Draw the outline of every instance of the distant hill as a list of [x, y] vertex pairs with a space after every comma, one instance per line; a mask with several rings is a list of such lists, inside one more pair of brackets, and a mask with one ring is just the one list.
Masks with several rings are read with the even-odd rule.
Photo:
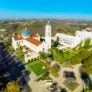
[[[45, 25], [46, 25], [48, 20], [38, 20], [32, 19], [34, 20], [28, 20], [20, 21], [16, 20], [18, 21], [12, 21], [0, 23], [0, 29], [5, 28], [7, 31], [9, 36], [10, 35], [13, 33], [16, 33], [16, 35], [22, 34], [21, 33], [24, 29], [26, 27], [30, 30], [31, 34], [39, 33], [40, 35], [44, 35], [45, 29]], [[51, 21], [52, 29], [52, 35], [54, 35], [57, 33], [55, 32], [60, 32], [68, 34], [74, 34], [76, 30], [81, 30], [79, 29], [84, 28], [88, 26], [92, 26], [92, 22], [90, 21], [81, 21], [67, 20], [57, 20], [53, 19], [55, 20], [49, 20]]]

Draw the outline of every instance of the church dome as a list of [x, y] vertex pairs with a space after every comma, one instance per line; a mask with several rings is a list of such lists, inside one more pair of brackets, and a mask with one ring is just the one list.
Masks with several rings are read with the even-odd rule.
[[30, 36], [30, 33], [28, 29], [26, 27], [25, 29], [22, 33], [22, 35], [25, 39], [26, 38]]

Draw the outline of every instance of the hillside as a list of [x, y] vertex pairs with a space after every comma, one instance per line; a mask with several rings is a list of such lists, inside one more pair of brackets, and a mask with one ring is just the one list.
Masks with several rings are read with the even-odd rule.
[[[15, 21], [11, 21], [0, 23], [0, 29], [4, 28], [9, 33], [6, 35], [10, 35], [10, 37], [12, 33], [16, 33], [16, 35], [19, 35], [24, 29], [26, 27], [30, 30], [31, 34], [39, 33], [40, 35], [44, 35], [45, 29], [45, 25], [46, 25], [48, 20], [38, 20], [32, 19], [34, 20], [28, 20], [18, 21], [20, 20]], [[52, 35], [54, 35], [57, 33], [55, 32], [60, 32], [68, 34], [74, 34], [76, 30], [78, 30], [82, 28], [85, 28], [87, 26], [91, 26], [91, 22], [89, 21], [90, 22], [86, 21], [75, 21], [71, 20], [73, 21], [67, 20], [51, 20], [52, 30]]]

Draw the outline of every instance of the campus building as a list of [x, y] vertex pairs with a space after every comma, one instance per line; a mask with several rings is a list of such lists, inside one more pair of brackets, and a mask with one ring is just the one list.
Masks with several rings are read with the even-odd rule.
[[41, 38], [39, 34], [31, 34], [29, 30], [26, 28], [25, 29], [21, 34], [20, 36], [16, 38], [14, 37], [12, 37], [12, 46], [14, 49], [15, 50], [19, 48], [21, 45], [23, 48], [23, 52], [25, 53], [26, 51], [25, 57], [25, 61], [28, 62], [28, 60], [33, 59], [38, 57], [39, 52], [46, 52], [47, 54], [49, 48], [50, 50], [51, 47], [51, 26], [49, 22], [48, 22], [46, 26], [45, 27], [45, 34], [44, 41], [41, 41], [40, 38]]

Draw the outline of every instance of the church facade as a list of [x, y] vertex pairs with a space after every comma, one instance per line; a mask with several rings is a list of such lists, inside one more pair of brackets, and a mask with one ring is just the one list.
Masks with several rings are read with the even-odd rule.
[[45, 27], [45, 34], [44, 41], [41, 41], [40, 38], [41, 38], [39, 34], [37, 34], [31, 35], [29, 30], [26, 28], [25, 29], [20, 36], [16, 38], [14, 37], [12, 37], [12, 47], [13, 47], [15, 51], [21, 46], [23, 47], [23, 50], [24, 52], [29, 51], [27, 52], [29, 53], [25, 54], [26, 62], [30, 59], [36, 58], [37, 57], [39, 52], [46, 52], [47, 54], [49, 48], [50, 50], [51, 47], [51, 26], [49, 22], [48, 22], [46, 26]]

